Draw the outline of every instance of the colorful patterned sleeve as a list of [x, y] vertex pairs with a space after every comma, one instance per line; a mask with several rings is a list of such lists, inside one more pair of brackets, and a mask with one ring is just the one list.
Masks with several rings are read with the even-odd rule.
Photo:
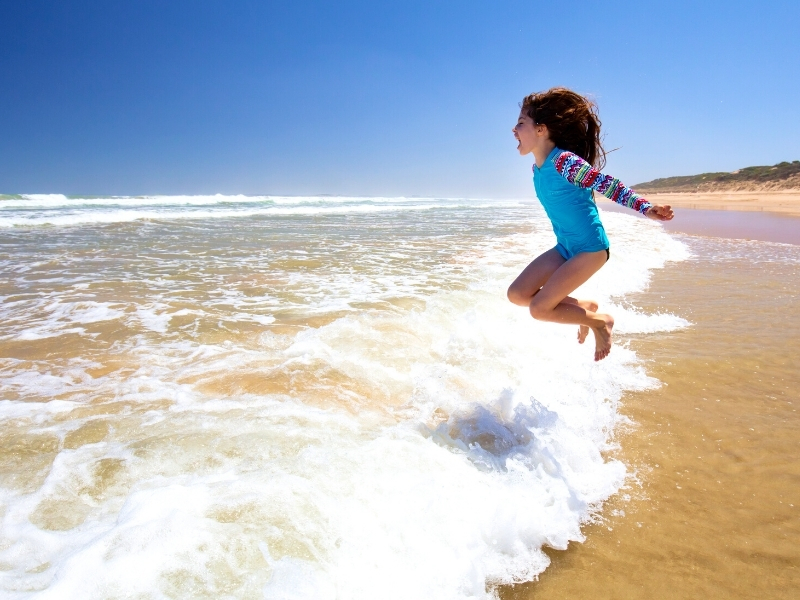
[[623, 184], [619, 180], [604, 174], [594, 168], [586, 161], [572, 152], [564, 151], [554, 158], [556, 170], [568, 181], [575, 186], [596, 191], [615, 202], [644, 214], [653, 205], [645, 199]]

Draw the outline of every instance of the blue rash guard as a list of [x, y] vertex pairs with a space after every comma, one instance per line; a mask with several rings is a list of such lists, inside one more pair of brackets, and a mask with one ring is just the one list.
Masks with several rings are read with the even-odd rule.
[[615, 201], [644, 214], [651, 204], [617, 180], [601, 173], [575, 154], [555, 147], [550, 153], [541, 168], [533, 165], [533, 182], [536, 193], [550, 220], [558, 242], [556, 248], [567, 261], [578, 253], [609, 250], [609, 241], [599, 217], [598, 209], [592, 194], [593, 189]]

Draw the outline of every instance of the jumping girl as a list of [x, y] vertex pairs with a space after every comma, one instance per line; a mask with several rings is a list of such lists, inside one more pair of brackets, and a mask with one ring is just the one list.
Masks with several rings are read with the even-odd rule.
[[538, 320], [579, 325], [578, 342], [583, 343], [591, 329], [594, 334], [596, 345], [594, 360], [599, 361], [609, 354], [612, 343], [613, 318], [607, 314], [597, 313], [598, 305], [595, 301], [575, 299], [569, 295], [603, 266], [610, 257], [609, 243], [591, 192], [595, 191], [654, 220], [667, 221], [673, 218], [672, 207], [653, 205], [617, 180], [598, 171], [605, 166], [605, 153], [600, 140], [600, 124], [595, 103], [566, 88], [555, 88], [524, 97], [517, 123], [513, 130], [520, 155], [534, 154], [533, 179], [536, 194], [551, 221], [558, 244], [532, 261], [508, 288], [508, 298], [512, 303], [529, 308], [531, 316]]

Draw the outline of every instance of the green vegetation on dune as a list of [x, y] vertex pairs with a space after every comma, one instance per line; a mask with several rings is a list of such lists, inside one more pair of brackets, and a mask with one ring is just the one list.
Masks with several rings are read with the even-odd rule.
[[724, 172], [706, 173], [689, 176], [681, 176], [661, 178], [631, 186], [638, 191], [647, 192], [677, 192], [743, 190], [790, 189], [800, 188], [800, 161], [796, 160], [791, 162], [782, 162], [773, 166], [756, 166], [744, 168], [733, 172]]

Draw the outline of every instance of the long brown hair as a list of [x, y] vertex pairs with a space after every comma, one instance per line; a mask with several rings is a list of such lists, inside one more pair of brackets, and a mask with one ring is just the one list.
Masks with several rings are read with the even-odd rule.
[[524, 98], [521, 108], [535, 123], [547, 126], [550, 138], [559, 148], [573, 152], [598, 169], [602, 169], [605, 165], [606, 152], [603, 148], [600, 137], [601, 124], [595, 103], [581, 95], [566, 88], [556, 87], [546, 91], [532, 94]]

